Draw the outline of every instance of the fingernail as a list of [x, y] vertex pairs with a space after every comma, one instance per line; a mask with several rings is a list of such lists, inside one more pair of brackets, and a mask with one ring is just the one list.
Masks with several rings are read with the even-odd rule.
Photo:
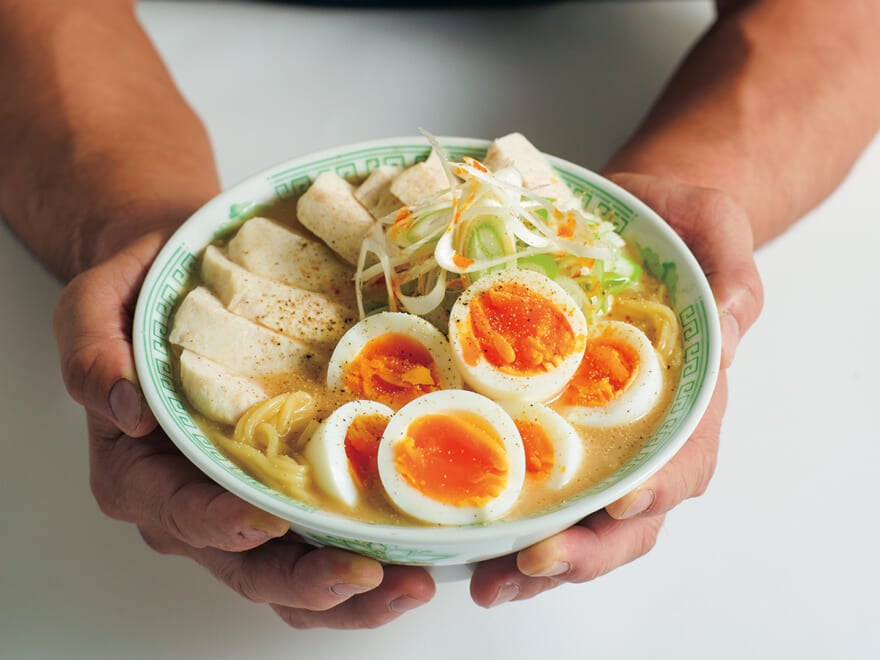
[[519, 595], [520, 589], [518, 584], [509, 583], [504, 585], [500, 588], [494, 601], [488, 607], [494, 607], [512, 601]]
[[263, 530], [255, 529], [245, 529], [239, 533], [242, 538], [251, 543], [261, 543], [269, 540], [270, 536], [269, 533]]
[[390, 602], [389, 607], [392, 611], [399, 613], [406, 612], [421, 606], [424, 602], [408, 596], [401, 596]]
[[347, 583], [338, 583], [330, 586], [330, 591], [335, 595], [342, 598], [346, 598], [369, 591], [371, 587]]
[[564, 574], [571, 570], [571, 564], [564, 561], [555, 561], [550, 567], [543, 571], [528, 574], [532, 577], [552, 577]]
[[722, 315], [720, 321], [722, 336], [722, 352], [724, 356], [724, 367], [728, 367], [733, 361], [738, 343], [740, 339], [740, 332], [739, 323], [735, 316], [731, 313], [726, 311]]
[[653, 504], [655, 495], [653, 491], [649, 489], [642, 490], [629, 506], [621, 517], [621, 519], [627, 519], [638, 515], [648, 510]]
[[113, 384], [109, 396], [109, 405], [112, 416], [120, 428], [125, 432], [134, 431], [139, 423], [141, 414], [141, 402], [137, 387], [130, 381], [126, 379], [120, 379]]

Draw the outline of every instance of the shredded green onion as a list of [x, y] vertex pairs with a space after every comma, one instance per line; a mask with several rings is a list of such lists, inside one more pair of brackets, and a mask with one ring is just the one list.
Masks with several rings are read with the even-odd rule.
[[[540, 271], [561, 285], [573, 298], [590, 320], [608, 311], [612, 296], [633, 285], [641, 275], [641, 267], [624, 254], [625, 244], [609, 222], [585, 210], [579, 202], [556, 203], [523, 186], [519, 172], [509, 167], [492, 173], [477, 160], [465, 157], [461, 162], [451, 162], [435, 138], [426, 135], [442, 161], [450, 186], [427, 200], [386, 216], [363, 244], [355, 280], [360, 317], [376, 309], [404, 310], [422, 316], [431, 315], [451, 302], [470, 283], [494, 269], [516, 266]], [[388, 300], [365, 300], [365, 289], [372, 293], [384, 290]]]

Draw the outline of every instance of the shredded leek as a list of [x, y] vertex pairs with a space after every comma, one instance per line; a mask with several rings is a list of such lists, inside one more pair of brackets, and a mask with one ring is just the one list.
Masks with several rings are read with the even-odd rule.
[[[433, 315], [472, 282], [494, 269], [510, 267], [530, 268], [544, 273], [568, 291], [590, 320], [608, 311], [614, 295], [633, 285], [641, 275], [641, 267], [625, 255], [625, 244], [611, 223], [584, 209], [582, 203], [558, 203], [524, 187], [519, 174], [513, 167], [491, 172], [480, 162], [467, 156], [460, 162], [451, 162], [438, 142], [431, 135], [426, 135], [443, 163], [450, 187], [415, 205], [406, 206], [382, 219], [373, 234], [363, 242], [355, 280], [360, 317], [375, 309], [403, 310], [422, 316]], [[364, 300], [367, 289], [373, 293], [384, 290], [387, 301]]]

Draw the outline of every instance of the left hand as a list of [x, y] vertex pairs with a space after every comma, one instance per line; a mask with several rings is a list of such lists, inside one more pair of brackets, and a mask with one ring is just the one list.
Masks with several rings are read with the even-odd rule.
[[269, 604], [284, 621], [294, 628], [373, 628], [390, 622], [406, 611], [427, 602], [434, 595], [434, 582], [423, 568], [404, 566], [383, 567], [376, 560], [334, 548], [314, 548], [288, 532], [290, 524], [250, 505], [213, 482], [190, 462], [158, 427], [137, 384], [131, 344], [131, 319], [138, 291], [149, 266], [166, 238], [168, 231], [149, 233], [73, 279], [62, 293], [56, 306], [55, 327], [65, 384], [73, 398], [87, 409], [91, 487], [97, 503], [107, 516], [135, 524], [147, 545], [157, 552], [189, 557], [247, 600]]
[[648, 175], [621, 173], [609, 178], [647, 203], [679, 233], [698, 259], [715, 294], [721, 321], [722, 337], [722, 370], [709, 406], [694, 433], [668, 464], [635, 490], [565, 531], [512, 555], [484, 562], [477, 567], [471, 579], [471, 596], [478, 605], [489, 607], [513, 600], [523, 600], [563, 583], [589, 581], [647, 553], [654, 545], [666, 513], [685, 499], [701, 495], [706, 489], [715, 469], [721, 424], [727, 401], [726, 369], [731, 363], [740, 338], [756, 319], [762, 306], [763, 291], [753, 254], [753, 238], [747, 214], [731, 197], [718, 190], [696, 187]]

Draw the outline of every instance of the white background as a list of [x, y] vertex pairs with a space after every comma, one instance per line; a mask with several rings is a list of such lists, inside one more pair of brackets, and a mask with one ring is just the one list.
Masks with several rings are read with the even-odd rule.
[[[266, 607], [244, 602], [188, 560], [154, 555], [132, 527], [102, 517], [89, 493], [86, 437], [82, 412], [63, 392], [51, 330], [52, 307], [60, 287], [5, 229], [0, 230], [0, 337], [5, 350], [0, 374], [0, 412], [5, 433], [0, 443], [0, 657], [517, 658], [880, 658], [876, 592], [880, 579], [876, 476], [880, 462], [877, 421], [880, 368], [877, 345], [880, 226], [880, 143], [875, 141], [837, 194], [757, 256], [766, 287], [766, 311], [741, 347], [731, 374], [731, 393], [717, 474], [707, 494], [670, 514], [657, 547], [650, 555], [590, 584], [566, 586], [529, 601], [484, 611], [470, 602], [465, 582], [442, 584], [434, 601], [378, 631], [290, 631]], [[253, 3], [143, 2], [139, 12], [180, 85], [211, 130], [224, 183], [229, 185], [268, 165], [322, 148], [364, 139], [413, 134], [422, 126], [437, 134], [490, 137], [519, 129], [546, 151], [597, 169], [634, 126], [680, 57], [713, 17], [709, 2], [566, 3], [541, 8], [465, 13], [325, 10]]]

